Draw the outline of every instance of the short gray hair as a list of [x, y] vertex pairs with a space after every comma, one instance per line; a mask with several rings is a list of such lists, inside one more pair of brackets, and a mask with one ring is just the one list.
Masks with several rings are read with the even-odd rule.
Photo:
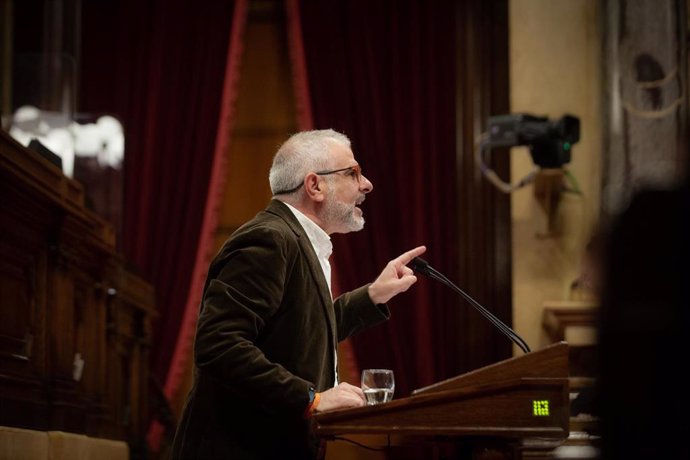
[[274, 156], [272, 165], [269, 174], [269, 181], [272, 193], [275, 195], [292, 190], [299, 186], [309, 172], [329, 169], [331, 163], [329, 155], [329, 143], [336, 142], [350, 148], [351, 142], [347, 136], [331, 129], [298, 132], [285, 141]]

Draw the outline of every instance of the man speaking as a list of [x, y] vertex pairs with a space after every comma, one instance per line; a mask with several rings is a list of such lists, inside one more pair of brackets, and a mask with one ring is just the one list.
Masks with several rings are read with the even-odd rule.
[[333, 248], [329, 234], [359, 231], [364, 227], [363, 211], [359, 207], [373, 187], [356, 162], [347, 137], [333, 130], [314, 130], [295, 134], [284, 143], [275, 155], [269, 176], [273, 198], [266, 209], [236, 231], [225, 243], [209, 267], [202, 298], [195, 339], [195, 378], [174, 440], [173, 459], [243, 459], [316, 458], [319, 442], [309, 428], [309, 417], [316, 412], [361, 406], [366, 403], [361, 388], [337, 381], [337, 342], [390, 317], [387, 301], [415, 284], [416, 278], [406, 264], [426, 250], [422, 245], [389, 262], [375, 281], [332, 300], [329, 257]]

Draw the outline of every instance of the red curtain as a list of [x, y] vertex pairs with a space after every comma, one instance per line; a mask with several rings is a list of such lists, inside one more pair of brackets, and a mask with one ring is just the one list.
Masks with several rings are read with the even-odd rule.
[[[350, 1], [298, 2], [314, 127], [319, 128], [331, 127], [352, 137], [354, 152], [374, 186], [363, 207], [367, 224], [362, 232], [334, 238], [334, 257], [340, 285], [347, 290], [372, 280], [390, 259], [420, 243], [428, 246], [427, 261], [452, 279], [457, 279], [458, 255], [456, 214], [457, 198], [455, 147], [455, 10], [453, 1], [386, 0], [382, 1]], [[411, 290], [391, 301], [393, 316], [389, 322], [359, 335], [353, 341], [358, 368], [377, 367], [393, 368], [396, 376], [396, 395], [407, 396], [411, 390], [457, 374], [457, 350], [453, 345], [458, 339], [457, 299], [442, 287], [422, 279]]]
[[125, 160], [123, 247], [126, 258], [155, 288], [159, 317], [154, 326], [154, 340], [151, 358], [152, 371], [161, 384], [165, 383], [180, 331], [181, 321], [190, 302], [190, 286], [198, 276], [199, 255], [205, 248], [199, 246], [210, 226], [208, 202], [222, 185], [222, 175], [214, 174], [214, 167], [218, 168], [227, 143], [227, 134], [219, 131], [219, 126], [229, 129], [231, 95], [228, 88], [228, 56], [236, 4], [246, 2], [222, 1], [156, 0], [152, 1], [125, 0], [117, 2], [83, 2], [82, 64], [80, 111], [115, 114], [123, 122], [126, 137]]

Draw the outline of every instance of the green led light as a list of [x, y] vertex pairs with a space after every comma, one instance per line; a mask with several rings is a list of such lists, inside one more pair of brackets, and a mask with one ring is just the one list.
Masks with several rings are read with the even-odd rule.
[[572, 145], [568, 142], [565, 142], [563, 145], [563, 149], [567, 151], [568, 150], [570, 150], [571, 146]]
[[533, 400], [533, 416], [550, 416], [549, 409], [549, 400]]

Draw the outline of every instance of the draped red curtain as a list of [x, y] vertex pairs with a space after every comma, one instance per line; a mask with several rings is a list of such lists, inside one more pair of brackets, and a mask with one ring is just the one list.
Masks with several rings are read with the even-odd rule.
[[[382, 1], [319, 2], [297, 1], [313, 120], [316, 128], [332, 127], [351, 137], [355, 154], [375, 188], [363, 206], [367, 224], [362, 232], [334, 238], [334, 255], [339, 284], [346, 290], [373, 279], [390, 259], [419, 244], [428, 245], [427, 258], [434, 267], [456, 280], [458, 271], [456, 153], [455, 140], [455, 10], [453, 1], [386, 0]], [[457, 353], [454, 344], [460, 334], [456, 310], [458, 301], [449, 291], [422, 279], [411, 290], [391, 301], [393, 316], [386, 324], [370, 330], [352, 339], [358, 368], [379, 367], [393, 368], [396, 376], [396, 394], [404, 396], [414, 389], [457, 374]]]
[[[222, 161], [227, 145], [233, 97], [233, 63], [239, 59], [238, 30], [242, 24], [246, 1], [125, 0], [117, 2], [83, 2], [82, 61], [80, 111], [115, 114], [124, 124], [126, 144], [125, 149], [123, 248], [126, 258], [155, 288], [159, 316], [155, 324], [151, 360], [153, 374], [161, 384], [168, 383], [168, 373], [174, 352], [183, 353], [189, 349], [177, 347], [182, 321], [191, 304], [199, 304], [190, 289], [200, 291], [194, 282], [200, 277], [199, 268], [205, 264], [214, 218], [214, 198], [222, 188]], [[231, 32], [236, 46], [231, 50]]]

